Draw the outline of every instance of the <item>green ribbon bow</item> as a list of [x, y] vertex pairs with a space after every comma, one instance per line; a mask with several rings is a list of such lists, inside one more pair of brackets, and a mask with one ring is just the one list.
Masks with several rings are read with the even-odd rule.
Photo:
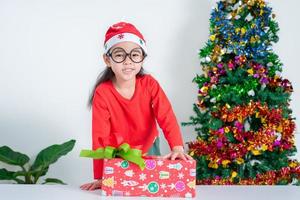
[[116, 148], [111, 146], [107, 146], [104, 148], [99, 148], [96, 150], [81, 150], [80, 155], [80, 157], [86, 157], [96, 159], [102, 159], [106, 158], [109, 159], [113, 158], [120, 157], [131, 162], [136, 164], [143, 170], [145, 167], [145, 163], [143, 158], [142, 157], [142, 151], [139, 149], [132, 149], [128, 143], [123, 143], [118, 147]]

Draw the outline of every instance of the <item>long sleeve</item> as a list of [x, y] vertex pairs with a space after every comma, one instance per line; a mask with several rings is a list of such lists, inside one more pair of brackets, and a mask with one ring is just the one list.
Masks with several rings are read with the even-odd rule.
[[152, 99], [152, 105], [156, 119], [160, 127], [163, 131], [165, 137], [168, 142], [171, 149], [175, 146], [183, 146], [183, 142], [179, 126], [171, 105], [167, 97], [157, 81], [153, 78], [151, 76], [150, 81], [150, 91]]
[[[93, 150], [96, 150], [97, 148], [105, 146], [108, 140], [109, 140], [110, 130], [110, 115], [106, 104], [104, 98], [102, 98], [101, 94], [96, 90], [93, 101], [92, 110], [92, 145]], [[94, 159], [93, 161], [94, 173], [94, 179], [98, 179], [102, 178], [103, 164], [103, 160], [98, 160]]]

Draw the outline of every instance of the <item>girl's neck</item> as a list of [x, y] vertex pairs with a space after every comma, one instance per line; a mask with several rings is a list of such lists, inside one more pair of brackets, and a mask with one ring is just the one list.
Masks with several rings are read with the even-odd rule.
[[117, 79], [115, 76], [112, 80], [113, 84], [114, 82], [115, 87], [119, 88], [120, 89], [129, 89], [133, 87], [135, 87], [136, 78], [126, 81]]

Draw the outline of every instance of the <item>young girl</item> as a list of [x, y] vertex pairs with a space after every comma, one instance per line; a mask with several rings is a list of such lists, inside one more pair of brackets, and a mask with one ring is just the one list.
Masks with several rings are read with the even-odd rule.
[[[184, 153], [183, 144], [180, 129], [170, 103], [160, 85], [152, 76], [144, 74], [143, 66], [143, 62], [147, 54], [146, 44], [142, 34], [138, 31], [134, 25], [124, 22], [120, 22], [111, 26], [106, 33], [104, 44], [105, 51], [103, 57], [107, 67], [100, 75], [97, 81], [88, 104], [92, 107], [92, 128], [93, 150], [110, 145], [116, 147], [125, 142], [129, 143], [134, 148], [138, 148], [142, 150], [143, 154], [160, 155], [158, 140], [158, 132], [156, 124], [156, 119], [160, 127], [161, 127], [171, 149], [171, 152], [162, 158], [167, 159], [192, 159], [190, 156]], [[101, 184], [103, 160], [94, 160], [94, 177], [96, 181], [82, 185], [81, 188], [85, 190], [93, 190], [101, 188]]]

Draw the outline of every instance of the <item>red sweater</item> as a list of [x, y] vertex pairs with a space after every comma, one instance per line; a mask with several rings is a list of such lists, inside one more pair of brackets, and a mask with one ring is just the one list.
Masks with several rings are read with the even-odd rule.
[[[183, 142], [180, 129], [170, 103], [158, 82], [151, 75], [144, 75], [136, 79], [135, 91], [133, 97], [129, 99], [124, 98], [114, 87], [112, 81], [108, 81], [100, 84], [95, 90], [92, 108], [92, 129], [93, 149], [95, 149], [109, 145], [116, 147], [125, 141], [133, 147], [140, 148], [144, 154], [150, 149], [158, 135], [156, 120], [163, 131], [165, 137], [168, 142], [171, 149], [175, 146], [183, 146]], [[102, 176], [103, 160], [94, 160], [94, 179], [100, 179]]]

